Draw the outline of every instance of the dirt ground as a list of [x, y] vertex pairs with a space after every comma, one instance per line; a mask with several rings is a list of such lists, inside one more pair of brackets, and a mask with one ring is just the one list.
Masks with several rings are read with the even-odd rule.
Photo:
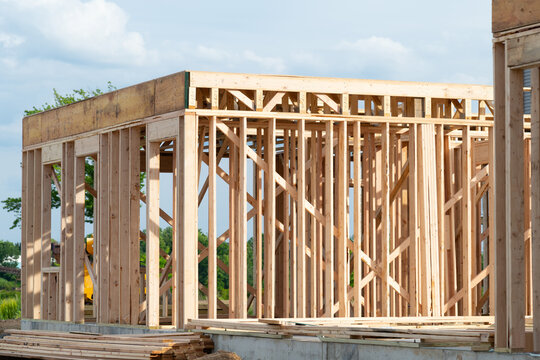
[[14, 320], [0, 320], [0, 337], [4, 336], [3, 335], [4, 330], [9, 329], [20, 329], [20, 319], [16, 319]]

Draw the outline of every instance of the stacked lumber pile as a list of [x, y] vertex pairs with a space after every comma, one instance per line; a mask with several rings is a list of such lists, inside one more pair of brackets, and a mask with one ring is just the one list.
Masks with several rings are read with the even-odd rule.
[[44, 359], [54, 360], [59, 359], [126, 359], [187, 360], [196, 359], [205, 355], [213, 350], [213, 342], [207, 335], [187, 332], [183, 333], [158, 333], [135, 335], [106, 335], [87, 333], [70, 333], [60, 332], [8, 330], [6, 336], [0, 340], [0, 357], [10, 357]]
[[494, 334], [493, 317], [457, 317], [419, 318], [357, 318], [303, 319], [255, 319], [229, 320], [215, 319], [211, 320], [203, 319], [193, 319], [189, 321], [188, 328], [210, 333], [226, 333], [231, 335], [287, 337], [296, 336], [317, 336], [323, 341], [345, 342], [412, 347], [453, 347], [466, 348], [472, 350], [490, 350], [493, 346]]

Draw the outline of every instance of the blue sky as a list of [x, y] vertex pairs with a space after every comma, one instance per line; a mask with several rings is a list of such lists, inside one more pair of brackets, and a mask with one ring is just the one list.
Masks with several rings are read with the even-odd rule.
[[[74, 0], [0, 0], [0, 192], [0, 200], [10, 196], [20, 196], [21, 119], [25, 110], [52, 100], [52, 88], [64, 93], [76, 88], [105, 88], [108, 80], [119, 88], [186, 69], [213, 71], [323, 76], [376, 79], [492, 84], [491, 35], [491, 0], [441, 2], [432, 0], [390, 1], [339, 0], [329, 1], [182, 1], [160, 0], [150, 1]], [[13, 217], [0, 208], [0, 239], [20, 242], [20, 230], [8, 230]]]

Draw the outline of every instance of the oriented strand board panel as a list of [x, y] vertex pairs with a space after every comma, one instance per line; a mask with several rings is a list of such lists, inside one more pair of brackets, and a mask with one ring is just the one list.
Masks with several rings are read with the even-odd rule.
[[[59, 108], [56, 110], [60, 126], [60, 133], [79, 134], [95, 129], [95, 112], [93, 104], [93, 99], [88, 99], [87, 101], [83, 101]], [[42, 139], [42, 141], [54, 140], [58, 133], [53, 133], [46, 139]]]
[[113, 125], [154, 115], [155, 87], [155, 80], [152, 80], [118, 91], [118, 104], [117, 102], [118, 112], [116, 118], [111, 119]]
[[42, 113], [34, 115], [28, 118], [23, 118], [23, 124], [31, 124], [32, 128], [36, 119], [40, 118], [42, 126], [40, 130], [41, 132], [39, 137], [28, 139], [26, 137], [26, 132], [23, 131], [23, 144], [26, 142], [33, 143], [40, 142], [44, 142], [54, 138], [57, 134], [61, 132], [64, 125], [62, 121], [61, 123], [58, 118], [58, 111], [47, 111]]
[[516, 38], [508, 39], [506, 48], [507, 54], [507, 66], [512, 67], [529, 66], [540, 62], [540, 33], [534, 33]]
[[156, 115], [162, 114], [184, 108], [185, 100], [185, 82], [186, 72], [182, 72], [159, 78], [161, 79], [156, 79], [155, 86], [155, 111]]
[[492, 32], [495, 33], [520, 27], [537, 23], [540, 23], [540, 1], [536, 0], [492, 0]]
[[118, 109], [118, 91], [114, 91], [95, 98], [94, 100], [96, 123], [97, 127], [103, 127], [114, 122], [110, 119], [115, 119], [117, 115]]
[[23, 147], [26, 143], [30, 144], [34, 144], [42, 142], [42, 133], [41, 129], [42, 125], [42, 120], [45, 114], [46, 113], [42, 113], [27, 117], [23, 118], [23, 126], [22, 124], [23, 132]]
[[184, 97], [186, 72], [181, 72], [164, 77], [152, 80], [58, 108], [23, 118], [23, 146], [35, 145], [41, 143], [76, 135], [143, 118], [183, 109], [184, 105]]

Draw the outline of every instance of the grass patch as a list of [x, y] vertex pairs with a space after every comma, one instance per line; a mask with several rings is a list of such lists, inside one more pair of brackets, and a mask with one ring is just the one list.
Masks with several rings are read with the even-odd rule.
[[16, 319], [21, 317], [21, 305], [20, 296], [15, 296], [17, 297], [12, 297], [4, 299], [0, 302], [0, 320]]

